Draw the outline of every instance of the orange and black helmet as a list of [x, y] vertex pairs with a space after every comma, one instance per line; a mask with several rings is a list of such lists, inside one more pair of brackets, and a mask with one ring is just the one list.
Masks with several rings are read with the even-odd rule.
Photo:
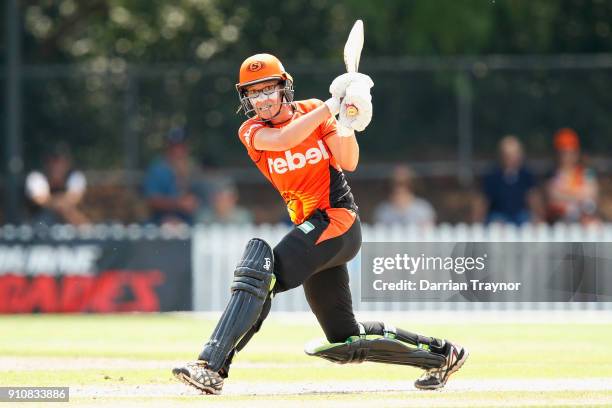
[[279, 59], [270, 54], [256, 54], [246, 59], [242, 64], [240, 68], [239, 81], [236, 85], [236, 89], [273, 79], [278, 79], [283, 81], [290, 80], [292, 83], [292, 77], [285, 70]]
[[284, 85], [283, 93], [284, 103], [292, 103], [294, 94], [293, 85], [293, 78], [284, 68], [280, 60], [273, 55], [264, 53], [254, 55], [245, 59], [240, 68], [239, 77], [239, 82], [235, 85], [238, 92], [242, 108], [247, 116], [254, 112], [252, 105], [246, 96], [244, 90], [245, 87], [267, 81], [277, 79]]

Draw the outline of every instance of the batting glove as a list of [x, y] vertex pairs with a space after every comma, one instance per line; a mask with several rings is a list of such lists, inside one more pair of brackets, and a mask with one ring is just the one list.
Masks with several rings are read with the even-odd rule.
[[[361, 82], [356, 82], [349, 85], [346, 90], [346, 95], [343, 99], [340, 108], [339, 122], [342, 126], [350, 128], [356, 131], [363, 131], [369, 124], [372, 118], [373, 112], [372, 100], [368, 84]], [[347, 115], [347, 107], [354, 106], [357, 110], [357, 114], [353, 116]]]
[[372, 79], [367, 75], [361, 73], [354, 72], [343, 74], [335, 78], [330, 85], [329, 90], [332, 96], [340, 99], [345, 96], [347, 87], [351, 84], [357, 82], [361, 83], [369, 89], [374, 86]]
[[335, 116], [339, 113], [340, 109], [340, 101], [337, 97], [332, 97], [325, 101], [324, 103], [328, 108], [331, 114], [331, 116]]

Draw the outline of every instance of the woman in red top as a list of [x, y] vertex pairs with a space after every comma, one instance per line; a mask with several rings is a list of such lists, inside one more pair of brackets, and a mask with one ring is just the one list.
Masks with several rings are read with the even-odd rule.
[[[420, 389], [436, 389], [444, 386], [449, 376], [461, 367], [468, 355], [465, 349], [444, 340], [420, 335], [397, 329], [382, 322], [357, 322], [353, 313], [347, 264], [359, 251], [361, 244], [361, 232], [357, 206], [343, 172], [356, 169], [359, 157], [359, 148], [354, 131], [361, 131], [369, 124], [372, 114], [370, 88], [374, 85], [368, 76], [356, 73], [340, 75], [329, 87], [333, 97], [323, 102], [316, 99], [293, 101], [293, 80], [276, 57], [268, 54], [258, 54], [246, 59], [241, 66], [239, 82], [236, 86], [244, 112], [248, 118], [239, 129], [239, 137], [253, 162], [277, 190], [287, 205], [288, 212], [295, 226], [273, 249], [266, 242], [255, 238], [249, 242], [235, 272], [231, 298], [216, 328], [196, 361], [174, 369], [173, 374], [180, 380], [204, 393], [220, 393], [235, 353], [244, 347], [261, 326], [268, 313], [274, 295], [303, 285], [307, 300], [330, 344], [306, 352], [338, 363], [372, 361], [416, 366], [427, 370], [415, 384]], [[349, 117], [346, 112], [349, 105], [357, 107], [358, 114]]]
[[562, 128], [555, 133], [554, 146], [558, 153], [559, 162], [557, 168], [547, 184], [548, 208], [548, 218], [550, 222], [563, 222], [572, 223], [579, 222], [586, 224], [598, 222], [597, 213], [598, 183], [594, 171], [581, 163], [580, 143], [577, 133], [571, 128]]

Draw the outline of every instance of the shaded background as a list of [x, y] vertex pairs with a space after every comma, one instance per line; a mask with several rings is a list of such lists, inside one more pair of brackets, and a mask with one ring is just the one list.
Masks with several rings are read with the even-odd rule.
[[[568, 126], [576, 129], [592, 166], [599, 172], [604, 197], [602, 207], [605, 216], [612, 138], [612, 53], [612, 1], [387, 1], [381, 4], [367, 1], [256, 1], [247, 6], [237, 1], [209, 0], [146, 1], [142, 0], [67, 0], [25, 1], [8, 0], [0, 12], [4, 27], [0, 41], [2, 71], [0, 81], [3, 92], [2, 127], [4, 222], [19, 220], [10, 207], [21, 208], [13, 192], [27, 170], [40, 167], [41, 157], [53, 142], [66, 141], [71, 145], [78, 166], [86, 171], [90, 185], [87, 200], [93, 220], [139, 221], [145, 217], [138, 195], [143, 171], [161, 149], [165, 133], [173, 125], [188, 127], [194, 156], [206, 166], [223, 170], [238, 181], [243, 205], [271, 210], [257, 215], [260, 221], [271, 221], [284, 207], [271, 188], [267, 194], [258, 193], [264, 179], [255, 171], [235, 134], [244, 117], [234, 114], [238, 104], [234, 88], [239, 65], [244, 58], [257, 52], [271, 52], [278, 56], [295, 79], [296, 98], [326, 98], [328, 83], [344, 70], [340, 54], [350, 26], [356, 18], [363, 18], [367, 32], [360, 70], [372, 76], [375, 113], [371, 126], [359, 138], [362, 151], [360, 170], [349, 176], [367, 222], [371, 209], [386, 193], [380, 182], [387, 179], [394, 163], [410, 163], [419, 173], [418, 193], [432, 201], [442, 221], [458, 222], [467, 219], [466, 196], [476, 185], [478, 175], [495, 158], [497, 141], [506, 133], [516, 133], [525, 145], [529, 161], [542, 176], [553, 167], [552, 135], [557, 128]], [[119, 198], [125, 205], [107, 208]]]

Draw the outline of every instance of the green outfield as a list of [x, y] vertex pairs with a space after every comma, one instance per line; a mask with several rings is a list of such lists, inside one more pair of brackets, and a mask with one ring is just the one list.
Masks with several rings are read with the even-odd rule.
[[146, 315], [96, 315], [54, 316], [44, 315], [0, 316], [0, 383], [4, 386], [71, 386], [71, 405], [96, 406], [191, 406], [195, 404], [209, 406], [395, 406], [612, 406], [612, 325], [595, 323], [479, 323], [411, 324], [408, 318], [392, 321], [398, 326], [459, 341], [472, 352], [465, 366], [452, 378], [445, 390], [430, 392], [416, 391], [411, 384], [421, 371], [407, 367], [370, 364], [339, 366], [303, 354], [303, 343], [323, 335], [315, 323], [300, 313], [288, 322], [273, 316], [243, 353], [238, 356], [223, 396], [198, 396], [174, 380], [170, 373], [173, 364], [193, 359], [213, 327], [213, 318], [184, 314]]

